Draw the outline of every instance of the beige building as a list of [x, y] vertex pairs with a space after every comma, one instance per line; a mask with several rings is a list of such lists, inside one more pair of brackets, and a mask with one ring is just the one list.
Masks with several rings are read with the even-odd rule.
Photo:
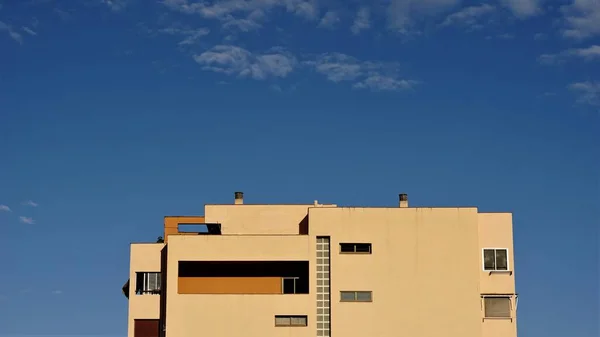
[[476, 207], [409, 207], [407, 195], [401, 193], [398, 207], [341, 207], [329, 204], [284, 205], [244, 204], [242, 192], [236, 192], [234, 204], [205, 206], [204, 216], [169, 216], [164, 218], [164, 243], [131, 243], [130, 279], [123, 289], [129, 300], [128, 337], [195, 337], [199, 336], [224, 337], [336, 337], [516, 337], [517, 296], [515, 292], [512, 223], [512, 213], [480, 213]]

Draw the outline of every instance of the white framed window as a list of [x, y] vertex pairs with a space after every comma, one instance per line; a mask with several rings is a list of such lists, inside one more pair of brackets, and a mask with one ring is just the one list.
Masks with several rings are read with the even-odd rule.
[[491, 296], [483, 296], [483, 300], [484, 318], [512, 318], [512, 308], [511, 297], [507, 295], [495, 295]]
[[372, 302], [372, 292], [370, 291], [340, 291], [340, 301], [343, 302]]
[[161, 272], [136, 272], [136, 294], [140, 295], [145, 294], [160, 294], [161, 286]]
[[510, 271], [509, 267], [508, 248], [483, 248], [483, 269], [486, 271]]
[[305, 315], [276, 315], [275, 318], [275, 326], [280, 327], [300, 327], [307, 326], [307, 316]]

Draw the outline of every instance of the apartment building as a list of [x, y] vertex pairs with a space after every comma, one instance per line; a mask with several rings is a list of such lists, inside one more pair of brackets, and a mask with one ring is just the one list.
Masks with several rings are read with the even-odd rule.
[[398, 207], [343, 207], [331, 204], [280, 205], [244, 203], [242, 192], [236, 192], [233, 204], [205, 204], [204, 215], [164, 217], [164, 243], [131, 243], [129, 280], [122, 289], [129, 300], [128, 337], [257, 336], [264, 337], [399, 337], [516, 337], [517, 295], [515, 291], [512, 213], [482, 213], [475, 207], [409, 207], [407, 195], [400, 193]]

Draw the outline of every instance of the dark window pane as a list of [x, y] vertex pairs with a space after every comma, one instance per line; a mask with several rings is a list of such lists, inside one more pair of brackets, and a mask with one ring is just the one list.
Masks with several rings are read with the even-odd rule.
[[340, 293], [341, 297], [341, 301], [355, 301], [355, 292], [351, 291], [343, 291]]
[[356, 252], [363, 253], [371, 253], [371, 244], [356, 244]]
[[485, 249], [484, 252], [484, 269], [487, 270], [495, 270], [496, 265], [495, 264], [495, 253], [493, 249]]
[[284, 278], [283, 281], [283, 293], [286, 294], [294, 294], [295, 292], [295, 280], [292, 278]]
[[372, 301], [372, 293], [369, 291], [360, 291], [356, 293], [356, 300], [359, 301], [368, 302]]
[[508, 270], [507, 259], [507, 250], [503, 249], [498, 249], [500, 250], [496, 250], [496, 270]]
[[341, 243], [340, 246], [340, 251], [344, 253], [350, 253], [354, 252], [355, 246], [354, 244], [348, 243]]

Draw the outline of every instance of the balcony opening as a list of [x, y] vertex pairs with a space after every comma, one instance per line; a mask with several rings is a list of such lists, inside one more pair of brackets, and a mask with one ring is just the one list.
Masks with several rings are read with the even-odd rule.
[[177, 229], [178, 233], [188, 234], [207, 235], [221, 235], [221, 224], [197, 223], [177, 223]]
[[208, 294], [212, 293], [227, 294], [309, 294], [309, 261], [179, 261], [179, 283], [178, 292], [184, 294]]

